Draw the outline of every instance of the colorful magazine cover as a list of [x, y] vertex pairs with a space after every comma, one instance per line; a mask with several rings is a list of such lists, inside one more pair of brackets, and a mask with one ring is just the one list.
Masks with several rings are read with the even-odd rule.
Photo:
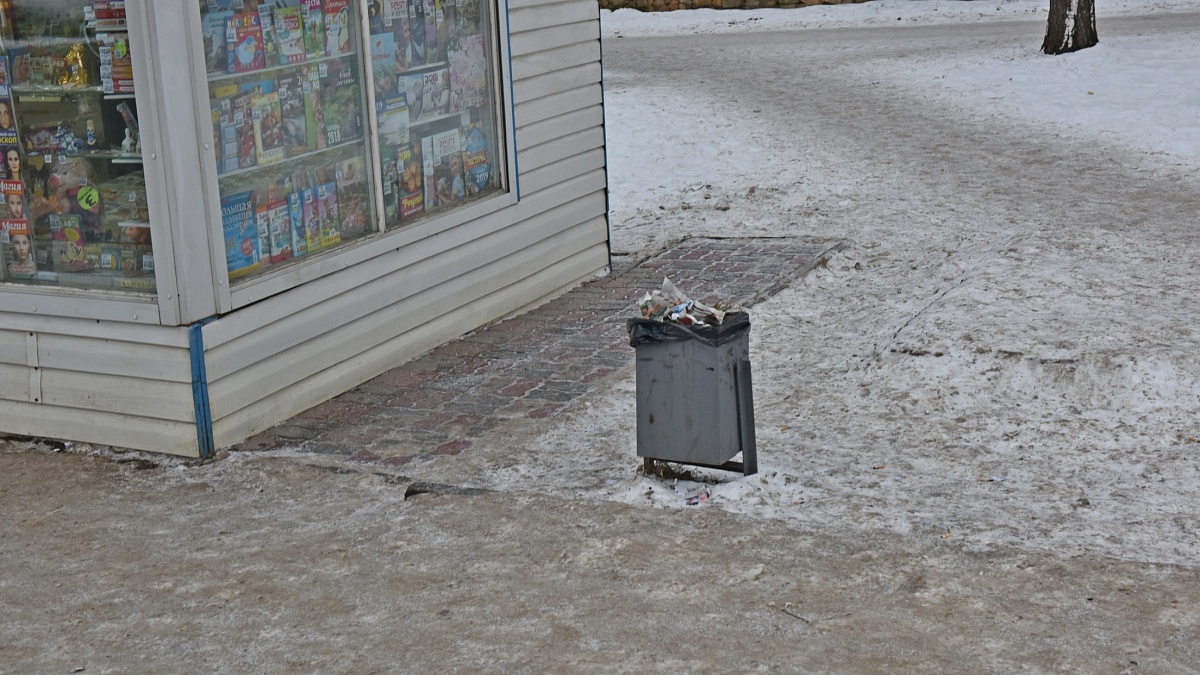
[[323, 245], [321, 234], [321, 224], [319, 216], [315, 189], [306, 187], [301, 192], [302, 220], [305, 234], [306, 250], [310, 253], [321, 249]]
[[453, 40], [457, 34], [457, 21], [456, 17], [457, 7], [455, 0], [437, 0], [436, 24], [439, 50], [439, 60], [443, 61], [447, 59], [449, 49]]
[[420, 73], [400, 75], [398, 85], [399, 92], [405, 95], [408, 107], [410, 123], [417, 123], [426, 117], [423, 106], [424, 90], [424, 76]]
[[[32, 66], [30, 49], [28, 45], [18, 44], [8, 48], [8, 71], [12, 86], [18, 86], [30, 84], [32, 80]], [[221, 35], [221, 40], [225, 39], [224, 31]]]
[[0, 242], [3, 246], [3, 261], [9, 279], [31, 279], [36, 277], [37, 269], [33, 248], [34, 244], [27, 221], [23, 220], [0, 220]]
[[292, 254], [293, 235], [290, 222], [290, 208], [287, 201], [281, 199], [270, 202], [267, 206], [270, 216], [269, 224], [271, 245], [270, 260], [272, 264], [283, 262], [291, 258]]
[[351, 66], [344, 59], [335, 59], [320, 64], [326, 71], [322, 78], [322, 88], [321, 97], [324, 110], [324, 121], [327, 145], [331, 146], [359, 139], [362, 133], [362, 112], [360, 108], [361, 95], [358, 82]]
[[472, 35], [481, 33], [480, 15], [480, 0], [459, 0], [456, 5], [456, 19], [457, 23], [456, 32], [458, 36]]
[[324, 122], [324, 111], [321, 96], [321, 90], [320, 65], [307, 65], [302, 72], [302, 90], [304, 95], [305, 111], [305, 119], [308, 151], [326, 148], [326, 136]]
[[304, 38], [304, 26], [302, 8], [297, 7], [282, 7], [274, 9], [275, 21], [275, 35], [278, 42], [281, 62], [288, 64], [296, 64], [305, 62], [307, 56]]
[[372, 72], [375, 83], [375, 93], [377, 100], [397, 91], [397, 79], [399, 70], [396, 61], [396, 45], [394, 36], [391, 32], [375, 33], [370, 36], [370, 45]]
[[450, 85], [450, 112], [458, 112], [481, 105], [486, 101], [488, 85], [487, 66], [482, 35], [460, 36], [453, 44], [448, 53]]
[[450, 95], [449, 86], [449, 70], [444, 68], [423, 74], [422, 105], [421, 118], [428, 118], [440, 116], [449, 112]]
[[489, 188], [491, 179], [491, 158], [488, 138], [480, 124], [472, 123], [461, 128], [461, 140], [463, 159], [463, 168], [466, 179], [466, 195], [472, 195]]
[[241, 92], [232, 99], [233, 121], [234, 125], [237, 130], [238, 168], [248, 168], [256, 165], [257, 161], [256, 142], [254, 134], [253, 113], [252, 101], [253, 95], [249, 92]]
[[294, 72], [288, 75], [282, 76], [277, 80], [277, 90], [282, 114], [283, 136], [286, 157], [292, 157], [309, 152], [305, 97], [303, 89], [303, 73]]
[[227, 268], [231, 279], [241, 277], [255, 270], [259, 265], [259, 239], [255, 215], [255, 211], [252, 207], [252, 194], [249, 190], [221, 197], [221, 208]]
[[325, 248], [337, 245], [341, 242], [339, 206], [336, 185], [333, 181], [316, 187], [317, 197], [318, 216], [320, 224], [321, 247]]
[[414, 4], [422, 3], [425, 22], [425, 43], [426, 65], [443, 62], [445, 58], [445, 46], [438, 43], [438, 29], [437, 25], [438, 5], [438, 0], [411, 0]]
[[261, 266], [268, 266], [271, 261], [271, 224], [272, 206], [268, 201], [268, 195], [266, 191], [258, 190], [254, 197], [256, 205], [254, 209], [259, 261]]
[[349, 0], [324, 0], [323, 10], [326, 28], [326, 54], [330, 56], [348, 55], [351, 51], [351, 33]]
[[398, 150], [397, 159], [399, 174], [399, 187], [398, 191], [399, 207], [399, 214], [401, 221], [409, 220], [424, 213], [424, 188], [423, 181], [424, 169], [422, 159], [422, 143], [418, 141], [404, 145]]
[[302, 190], [297, 189], [288, 194], [289, 217], [291, 232], [293, 257], [300, 257], [307, 253], [307, 243], [306, 232], [303, 215]]
[[263, 47], [265, 68], [275, 67], [283, 64], [277, 35], [275, 29], [275, 19], [273, 10], [270, 4], [263, 2], [258, 8], [263, 39]]
[[[433, 58], [427, 59], [427, 44], [425, 6], [424, 0], [409, 0], [408, 8], [409, 28], [411, 39], [410, 44], [413, 56], [411, 67], [416, 67], [424, 65], [428, 62], [433, 63]], [[433, 43], [436, 44], [436, 36], [433, 36]]]
[[226, 72], [229, 64], [227, 53], [229, 23], [234, 15], [232, 11], [210, 11], [203, 19], [202, 25], [203, 41], [206, 69], [208, 73]]
[[91, 269], [85, 251], [85, 244], [82, 229], [82, 218], [75, 214], [54, 214], [48, 216], [48, 223], [51, 234], [51, 265], [56, 272], [82, 272]]
[[406, 95], [399, 93], [394, 93], [377, 101], [380, 142], [390, 146], [397, 147], [408, 142], [409, 134], [409, 112]]
[[459, 129], [451, 129], [422, 139], [423, 143], [422, 151], [425, 171], [425, 204], [426, 210], [438, 209], [461, 201], [466, 195]]
[[276, 163], [286, 158], [283, 123], [279, 96], [277, 91], [252, 97], [252, 109], [254, 136], [256, 147], [256, 163], [260, 166]]
[[301, 0], [301, 7], [304, 26], [304, 41], [306, 56], [308, 60], [323, 58], [326, 54], [325, 35], [326, 37], [322, 0]]
[[255, 13], [234, 14], [229, 20], [227, 35], [227, 73], [242, 73], [262, 69], [265, 65], [263, 46], [263, 37], [259, 14]]
[[0, 199], [4, 200], [0, 207], [0, 211], [4, 219], [10, 219], [23, 220], [27, 219], [25, 199], [25, 187], [23, 182], [19, 180], [4, 179], [0, 181]]
[[341, 236], [343, 241], [362, 235], [367, 230], [370, 210], [368, 200], [365, 163], [363, 157], [354, 157], [337, 162], [335, 172]]

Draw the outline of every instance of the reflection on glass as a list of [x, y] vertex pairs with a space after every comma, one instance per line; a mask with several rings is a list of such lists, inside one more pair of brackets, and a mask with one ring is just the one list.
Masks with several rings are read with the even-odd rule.
[[133, 78], [124, 3], [83, 0], [0, 0], [0, 148], [0, 278], [7, 282], [150, 293], [155, 292], [154, 265]]
[[335, 247], [370, 232], [374, 221], [364, 128], [362, 77], [357, 39], [357, 2], [342, 0], [199, 0], [221, 202], [227, 266], [231, 280], [245, 279], [293, 260]]
[[493, 97], [495, 70], [492, 62], [490, 13], [483, 0], [382, 0], [369, 2], [370, 49], [382, 168], [385, 220], [388, 226], [407, 225], [424, 217], [468, 202], [501, 188], [497, 170], [499, 158]]

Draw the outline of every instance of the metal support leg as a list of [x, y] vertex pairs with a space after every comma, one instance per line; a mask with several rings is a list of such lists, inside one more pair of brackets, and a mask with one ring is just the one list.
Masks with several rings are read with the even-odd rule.
[[752, 475], [757, 473], [756, 443], [751, 370], [750, 360], [740, 360], [735, 367], [737, 412], [740, 447], [742, 454], [743, 475]]

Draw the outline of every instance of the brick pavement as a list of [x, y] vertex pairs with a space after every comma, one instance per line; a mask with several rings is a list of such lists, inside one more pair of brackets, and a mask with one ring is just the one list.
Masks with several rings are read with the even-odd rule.
[[825, 260], [840, 244], [805, 242], [786, 238], [688, 239], [642, 262], [622, 265], [615, 260], [612, 275], [592, 280], [527, 313], [494, 324], [454, 340], [239, 444], [231, 450], [260, 450], [294, 446], [305, 452], [342, 455], [352, 460], [394, 466], [467, 452], [476, 440], [510, 418], [551, 418], [593, 385], [633, 362], [634, 351], [629, 346], [624, 321], [636, 314], [637, 300], [648, 290], [659, 287], [665, 275], [690, 296], [705, 302], [726, 301], [748, 308], [774, 294]]

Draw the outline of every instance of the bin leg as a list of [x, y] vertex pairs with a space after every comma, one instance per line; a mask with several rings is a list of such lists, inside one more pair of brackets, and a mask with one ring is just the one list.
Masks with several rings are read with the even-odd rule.
[[751, 366], [749, 360], [740, 360], [735, 366], [737, 413], [740, 447], [742, 454], [743, 474], [749, 476], [758, 472], [757, 462], [754, 412], [752, 388]]

